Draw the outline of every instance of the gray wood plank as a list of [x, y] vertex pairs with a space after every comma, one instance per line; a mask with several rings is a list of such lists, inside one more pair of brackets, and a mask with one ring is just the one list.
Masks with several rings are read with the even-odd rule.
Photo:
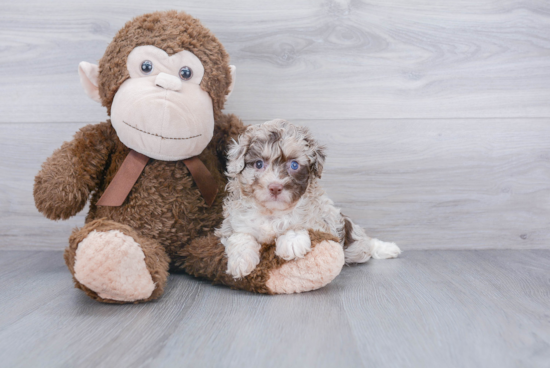
[[547, 317], [550, 300], [550, 250], [483, 250], [479, 251], [408, 251], [396, 260], [371, 261], [365, 265], [346, 267], [335, 281], [319, 291], [289, 296], [263, 296], [213, 286], [185, 275], [171, 275], [165, 295], [157, 302], [135, 305], [106, 305], [95, 302], [71, 287], [70, 275], [63, 265], [61, 252], [0, 251], [1, 275], [11, 281], [0, 284], [0, 367], [57, 366], [100, 367], [106, 366], [133, 367], [177, 366], [182, 367], [282, 367], [484, 367], [488, 368], [529, 367], [547, 367], [550, 363], [550, 321]]
[[72, 293], [73, 285], [63, 260], [62, 252], [11, 252], [1, 251], [0, 256], [0, 276], [3, 280], [0, 284], [0, 299], [1, 311], [10, 313], [0, 313], [0, 330], [4, 329], [20, 319], [34, 312], [55, 299]]
[[342, 298], [347, 317], [352, 321], [351, 328], [358, 345], [363, 347], [362, 355], [365, 366], [398, 367], [542, 367], [550, 366], [550, 324], [547, 317], [550, 293], [548, 275], [550, 256], [549, 252], [479, 251], [456, 252], [452, 251], [424, 251], [407, 254], [397, 262], [373, 262], [367, 272], [358, 267], [337, 281], [347, 286]]
[[38, 172], [43, 161], [53, 153], [65, 141], [70, 140], [76, 131], [86, 124], [55, 124], [51, 125], [39, 124], [24, 125], [18, 124], [0, 124], [0, 151], [5, 157], [0, 164], [0, 240], [0, 249], [10, 245], [16, 249], [29, 246], [34, 249], [62, 249], [68, 245], [68, 238], [73, 228], [83, 225], [87, 208], [80, 214], [66, 221], [60, 221], [54, 222], [47, 219], [38, 212], [34, 205], [33, 192], [34, 177]]
[[343, 210], [376, 237], [394, 241], [405, 249], [462, 249], [549, 248], [550, 232], [550, 178], [549, 151], [550, 127], [547, 119], [533, 120], [505, 119], [483, 120], [435, 120], [347, 121], [300, 122], [311, 127], [320, 140], [328, 146], [328, 164], [323, 179], [327, 192]]
[[242, 1], [221, 3], [213, 0], [175, 1], [102, 1], [87, 2], [23, 0], [0, 3], [0, 59], [5, 72], [0, 83], [0, 122], [73, 122], [102, 120], [105, 115], [104, 109], [86, 98], [80, 87], [76, 70], [79, 61], [98, 61], [117, 29], [134, 16], [155, 10], [176, 9], [185, 10], [201, 19], [225, 44], [238, 71], [237, 86], [227, 109], [248, 120], [266, 120], [281, 116], [300, 119], [550, 117], [550, 2], [535, 0], [486, 1], [468, 0], [441, 3], [430, 0], [348, 1], [283, 0], [275, 2]]
[[[550, 248], [550, 238], [550, 123], [549, 119], [520, 119], [440, 120], [421, 120], [293, 121], [311, 127], [316, 137], [328, 147], [328, 157], [322, 181], [328, 193], [342, 209], [373, 236], [397, 242], [403, 249]], [[46, 158], [83, 124], [47, 124], [0, 124], [0, 153], [5, 159], [0, 162], [0, 249], [63, 249], [72, 228], [83, 223], [83, 214], [66, 222], [52, 222], [42, 217], [35, 208], [32, 196], [33, 178]]]

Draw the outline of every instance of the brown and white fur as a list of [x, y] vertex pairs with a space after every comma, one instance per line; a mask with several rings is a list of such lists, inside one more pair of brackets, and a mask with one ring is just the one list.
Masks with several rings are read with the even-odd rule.
[[338, 237], [344, 249], [346, 263], [363, 263], [372, 257], [376, 259], [394, 258], [401, 252], [397, 245], [371, 238], [362, 229], [341, 213], [319, 184], [325, 158], [324, 149], [312, 138], [308, 128], [295, 126], [285, 120], [274, 120], [262, 124], [249, 126], [229, 150], [227, 197], [224, 202], [224, 222], [216, 233], [224, 244], [228, 262], [227, 272], [235, 278], [241, 278], [251, 273], [260, 261], [259, 252], [261, 243], [276, 242], [276, 255], [286, 260], [304, 257], [311, 250], [311, 243], [307, 229], [317, 230], [330, 233]]

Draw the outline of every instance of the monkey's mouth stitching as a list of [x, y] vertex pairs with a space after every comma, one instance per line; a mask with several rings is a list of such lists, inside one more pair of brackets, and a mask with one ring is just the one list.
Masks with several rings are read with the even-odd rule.
[[200, 136], [203, 134], [199, 134], [194, 136], [178, 138], [179, 137], [166, 137], [153, 133], [152, 133], [142, 130], [123, 121], [123, 123], [130, 127], [143, 133], [158, 137], [162, 139], [179, 140], [185, 140], [195, 138]]

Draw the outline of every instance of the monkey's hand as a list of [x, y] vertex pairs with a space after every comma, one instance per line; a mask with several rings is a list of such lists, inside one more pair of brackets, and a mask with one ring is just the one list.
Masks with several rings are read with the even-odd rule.
[[113, 130], [109, 122], [93, 125], [88, 125], [75, 134], [75, 138], [71, 142], [66, 142], [49, 157], [43, 164], [41, 170], [35, 178], [33, 193], [37, 209], [48, 218], [53, 220], [66, 219], [75, 215], [83, 209], [87, 202], [91, 191], [97, 188], [100, 179], [109, 154], [109, 150], [113, 141], [109, 130]]

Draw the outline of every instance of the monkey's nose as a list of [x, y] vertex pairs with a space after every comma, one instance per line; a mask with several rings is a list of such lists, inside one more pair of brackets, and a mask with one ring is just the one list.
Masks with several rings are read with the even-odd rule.
[[282, 191], [283, 190], [283, 186], [281, 184], [275, 183], [270, 183], [272, 184], [268, 185], [268, 188], [271, 194], [275, 196], [279, 195]]
[[181, 88], [182, 84], [181, 79], [177, 77], [166, 73], [160, 72], [157, 76], [155, 80], [155, 84], [158, 86], [168, 90], [179, 91]]

